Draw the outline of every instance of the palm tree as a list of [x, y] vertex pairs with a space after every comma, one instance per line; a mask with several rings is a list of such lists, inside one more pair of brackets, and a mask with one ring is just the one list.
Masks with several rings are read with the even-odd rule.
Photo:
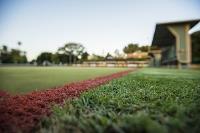
[[19, 47], [19, 51], [21, 55], [20, 47], [22, 44], [22, 42], [20, 41], [18, 41], [17, 44]]
[[18, 46], [21, 46], [23, 44], [21, 43], [23, 42], [19, 41], [17, 42]]

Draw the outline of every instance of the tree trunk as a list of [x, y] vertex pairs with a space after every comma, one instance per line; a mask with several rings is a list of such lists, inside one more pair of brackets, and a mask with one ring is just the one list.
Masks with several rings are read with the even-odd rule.
[[69, 63], [71, 66], [71, 60], [72, 56], [70, 52], [69, 57]]
[[74, 60], [73, 63], [76, 64], [76, 56], [75, 55], [73, 56]]

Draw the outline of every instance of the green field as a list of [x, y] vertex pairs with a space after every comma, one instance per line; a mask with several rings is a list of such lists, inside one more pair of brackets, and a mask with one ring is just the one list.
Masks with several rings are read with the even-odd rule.
[[8, 91], [8, 92], [16, 94], [20, 93], [24, 93], [36, 90], [46, 89], [51, 87], [60, 86], [67, 83], [77, 81], [83, 80], [96, 77], [98, 76], [107, 75], [117, 72], [125, 70], [127, 70], [127, 68], [88, 68], [68, 67], [0, 67], [0, 90]]
[[41, 123], [40, 132], [85, 132], [90, 133], [94, 132], [98, 133], [103, 132], [127, 133], [131, 132], [138, 133], [186, 133], [199, 132], [200, 130], [200, 71], [190, 70], [160, 69], [151, 69], [147, 68], [130, 74], [122, 78], [111, 81], [109, 84], [103, 85], [93, 90], [84, 93], [78, 98], [65, 101], [64, 107], [58, 105], [53, 108], [53, 115], [49, 118], [45, 118]]

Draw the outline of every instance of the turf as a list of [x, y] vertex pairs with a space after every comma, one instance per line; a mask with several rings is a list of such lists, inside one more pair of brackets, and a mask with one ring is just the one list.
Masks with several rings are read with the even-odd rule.
[[66, 101], [63, 107], [58, 105], [53, 108], [53, 113], [50, 118], [45, 118], [41, 123], [39, 131], [42, 132], [87, 132], [87, 133], [94, 132], [113, 132], [122, 133], [126, 132], [147, 133], [164, 133], [168, 132], [173, 133], [188, 133], [200, 131], [200, 71], [188, 70], [162, 69], [147, 69], [143, 69], [135, 73], [134, 72], [122, 78], [111, 81], [109, 84], [101, 86], [91, 91], [82, 94], [79, 98]]
[[0, 67], [0, 90], [7, 91], [11, 93], [16, 94], [26, 93], [34, 90], [38, 90], [45, 89], [57, 86], [60, 86], [67, 83], [72, 82], [83, 80], [96, 77], [99, 76], [108, 75], [117, 72], [125, 70], [127, 70], [127, 68], [87, 68], [67, 67]]

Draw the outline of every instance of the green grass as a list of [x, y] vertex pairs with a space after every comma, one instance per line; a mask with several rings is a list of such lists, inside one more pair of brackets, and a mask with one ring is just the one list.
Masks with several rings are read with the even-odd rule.
[[84, 93], [78, 98], [65, 101], [64, 107], [58, 105], [53, 108], [53, 115], [49, 118], [45, 118], [41, 123], [39, 131], [42, 132], [84, 132], [89, 133], [94, 132], [98, 133], [105, 132], [113, 132], [122, 133], [126, 132], [147, 133], [185, 133], [200, 132], [200, 71], [190, 70], [160, 69], [143, 69], [137, 72], [134, 72], [122, 78], [111, 81], [109, 84], [103, 85], [93, 90]]
[[8, 92], [16, 94], [19, 93], [24, 93], [36, 90], [46, 89], [51, 87], [60, 86], [67, 83], [72, 82], [83, 80], [96, 77], [99, 76], [111, 74], [117, 72], [124, 70], [128, 70], [125, 68], [86, 68], [66, 67], [0, 67], [0, 90], [8, 91]]

